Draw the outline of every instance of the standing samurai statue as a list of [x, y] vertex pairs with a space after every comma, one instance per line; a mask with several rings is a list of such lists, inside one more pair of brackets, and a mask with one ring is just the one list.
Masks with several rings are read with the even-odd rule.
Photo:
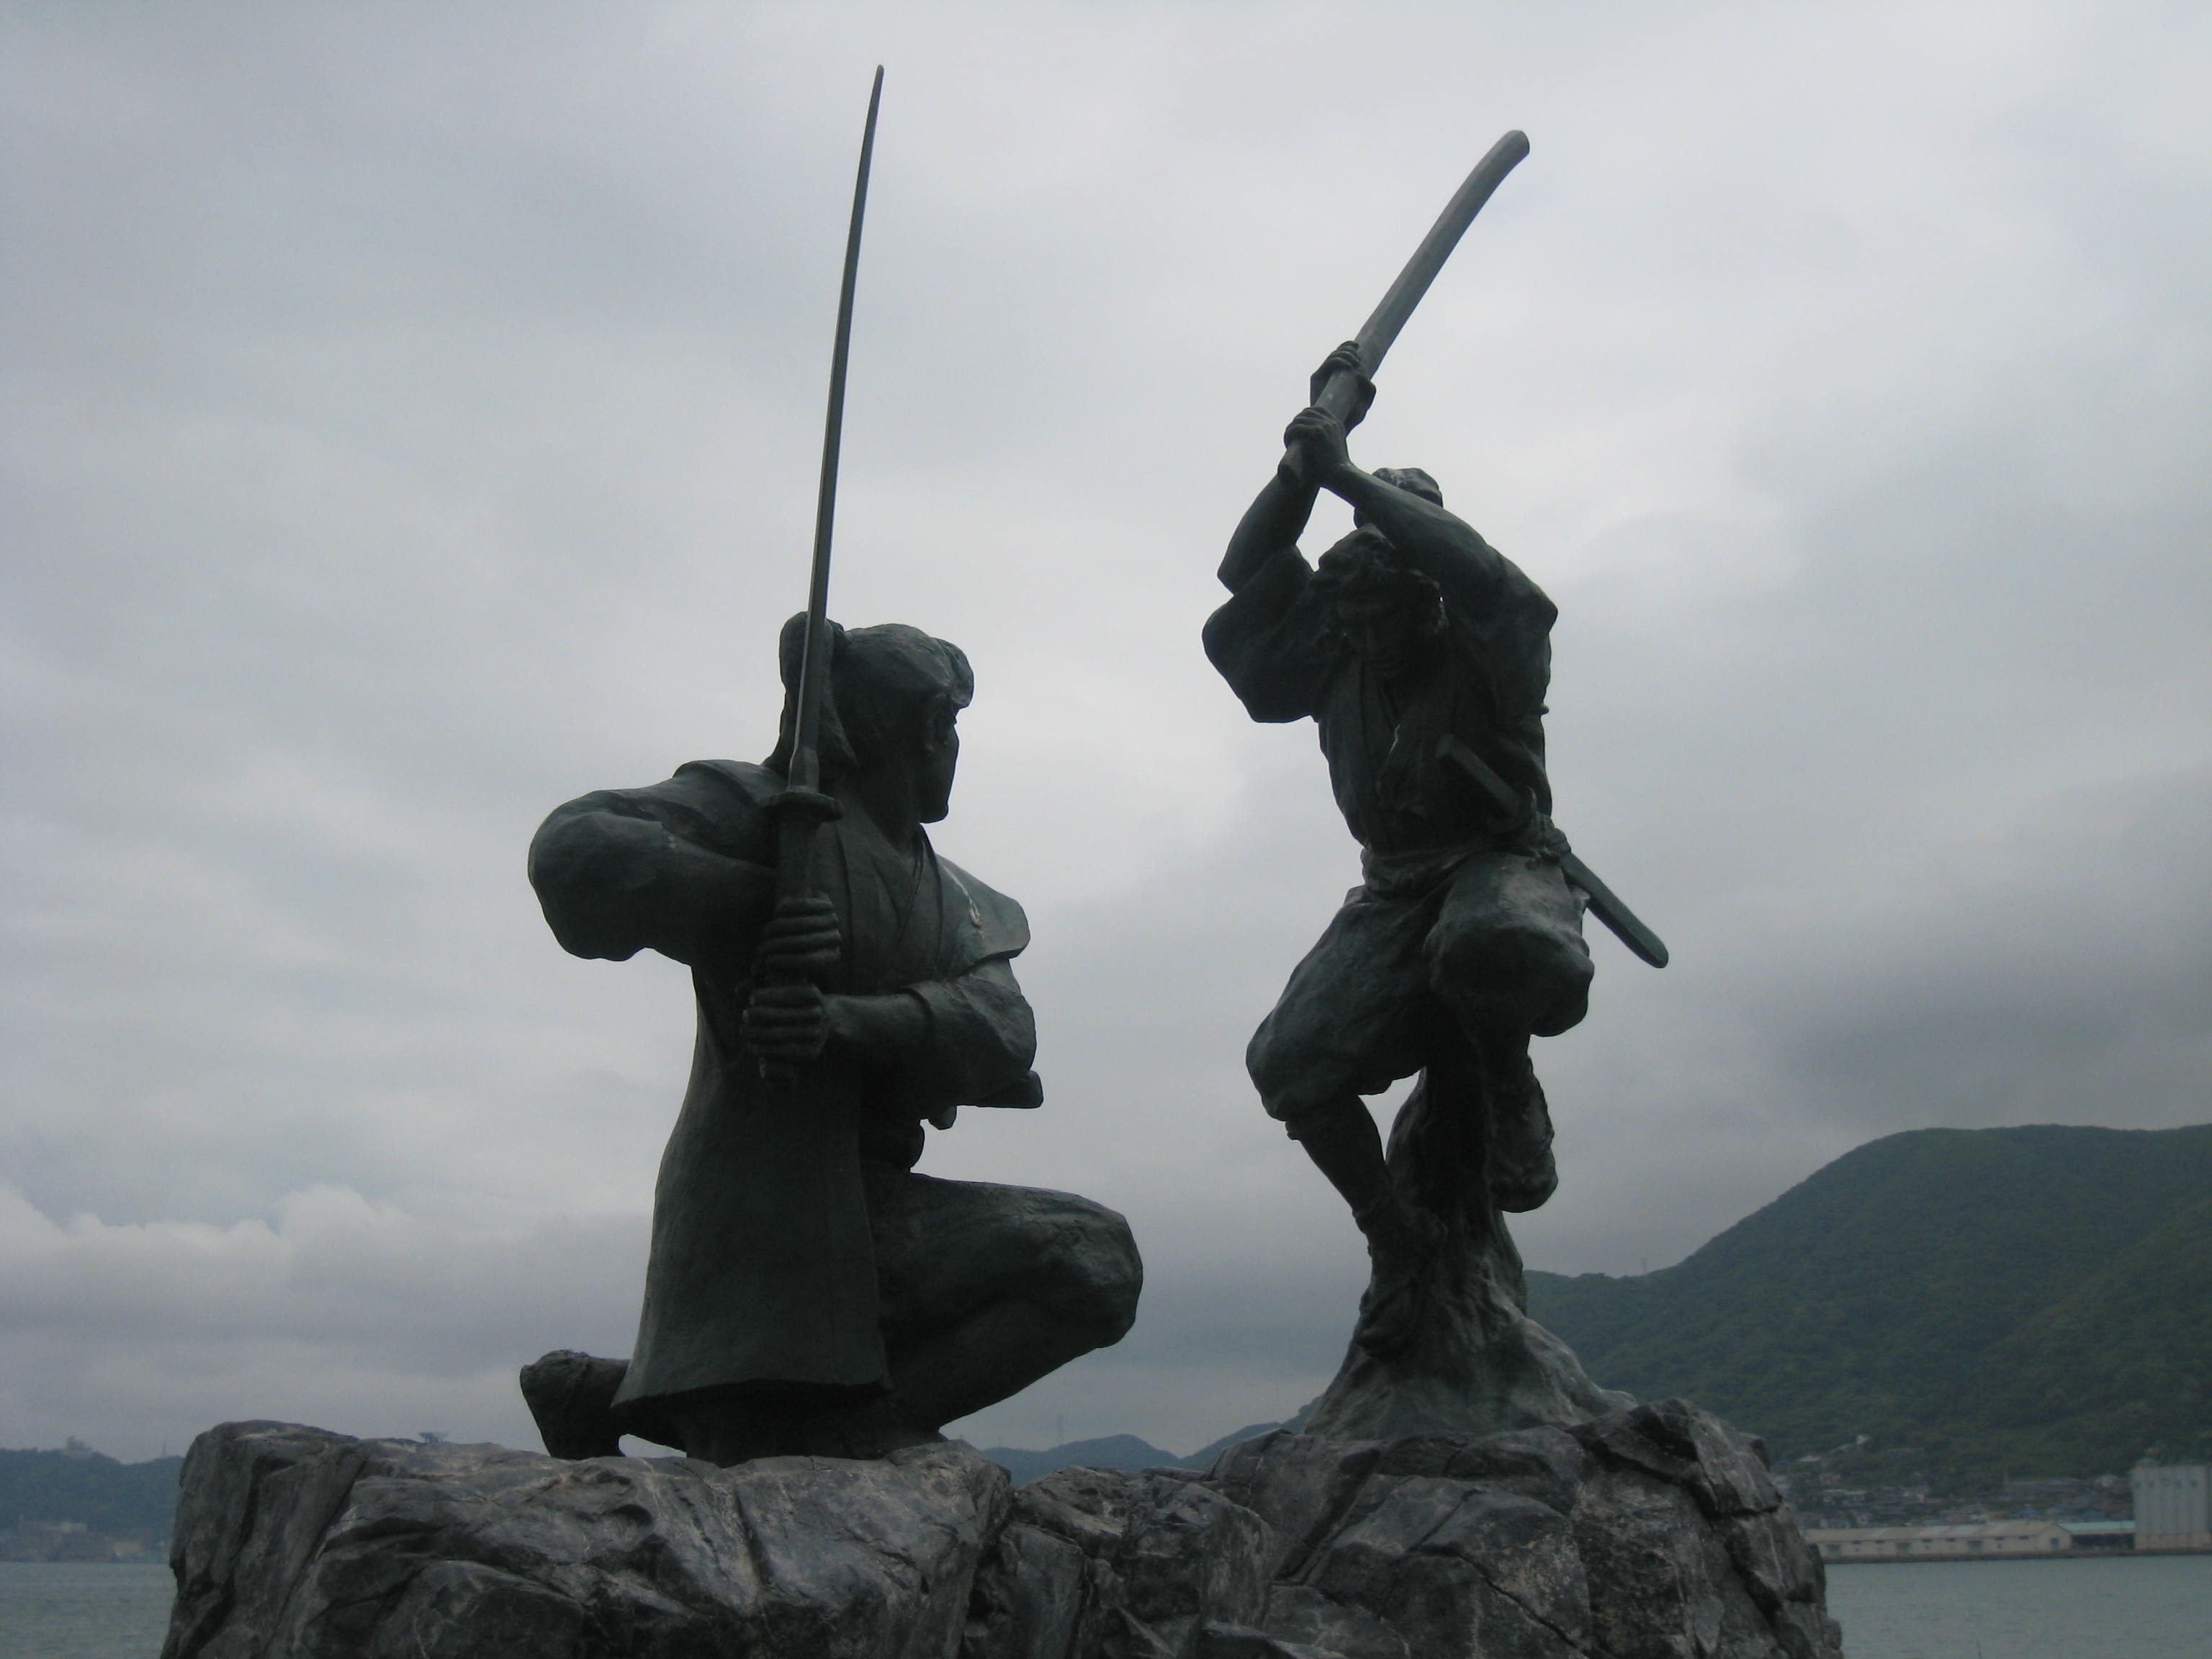
[[[1346, 419], [1310, 406], [1290, 423], [1285, 458], [1239, 523], [1218, 574], [1232, 595], [1206, 625], [1207, 653], [1255, 721], [1316, 720], [1336, 800], [1362, 850], [1362, 877], [1250, 1042], [1247, 1064], [1263, 1103], [1347, 1202], [1368, 1245], [1372, 1269], [1346, 1370], [1310, 1423], [1314, 1431], [1386, 1433], [1445, 1427], [1482, 1431], [1581, 1418], [1609, 1407], [1560, 1343], [1526, 1320], [1521, 1267], [1498, 1213], [1537, 1208], [1557, 1187], [1548, 1109], [1529, 1060], [1530, 1037], [1562, 1033], [1583, 1018], [1593, 967], [1581, 930], [1585, 896], [1562, 873], [1566, 843], [1552, 824], [1542, 724], [1555, 606], [1529, 578], [1450, 511], [1425, 471], [1355, 466], [1346, 439], [1373, 399], [1356, 344], [1346, 343], [1316, 372], [1313, 392], [1348, 373], [1359, 388]], [[1310, 564], [1296, 545], [1322, 489], [1352, 506], [1355, 529]], [[1386, 1148], [1362, 1098], [1417, 1073], [1422, 1077]]]
[[1080, 1354], [1118, 1340], [1133, 1322], [1142, 1270], [1126, 1223], [1112, 1211], [1069, 1194], [934, 1179], [914, 1172], [928, 1125], [948, 1129], [959, 1106], [1037, 1106], [1033, 1017], [1010, 965], [1030, 937], [1022, 908], [934, 854], [925, 826], [946, 817], [959, 747], [955, 720], [974, 690], [968, 660], [957, 647], [908, 626], [830, 630], [830, 673], [818, 744], [821, 789], [841, 808], [815, 835], [808, 893], [780, 895], [775, 817], [790, 768], [805, 617], [794, 617], [781, 639], [786, 702], [779, 746], [763, 764], [695, 761], [663, 784], [587, 794], [552, 813], [532, 843], [529, 872], [556, 939], [574, 955], [621, 960], [649, 948], [691, 967], [700, 1018], [690, 1085], [660, 1167], [640, 1333], [628, 1362], [556, 1352], [526, 1369], [523, 1386], [551, 1452], [569, 1457], [612, 1454], [624, 1432], [723, 1465], [787, 1451], [866, 1457], [935, 1437], [941, 1425], [1000, 1401]]

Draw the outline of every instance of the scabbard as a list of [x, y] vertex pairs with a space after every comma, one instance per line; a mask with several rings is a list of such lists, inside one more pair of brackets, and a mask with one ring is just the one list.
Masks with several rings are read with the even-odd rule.
[[1570, 850], [1560, 856], [1561, 871], [1568, 883], [1589, 896], [1590, 910], [1637, 956], [1655, 968], [1664, 968], [1670, 958], [1667, 945], [1574, 854]]
[[[1590, 911], [1637, 956], [1655, 968], [1664, 968], [1670, 958], [1667, 945], [1570, 849], [1560, 855], [1561, 872], [1569, 884], [1589, 896]], [[1508, 816], [1532, 809], [1482, 757], [1456, 735], [1447, 733], [1437, 744], [1437, 757], [1456, 767], [1477, 786], [1495, 808]]]

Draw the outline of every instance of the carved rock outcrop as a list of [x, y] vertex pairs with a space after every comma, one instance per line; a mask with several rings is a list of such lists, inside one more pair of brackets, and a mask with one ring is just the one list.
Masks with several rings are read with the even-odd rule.
[[1823, 1568], [1781, 1501], [1754, 1443], [1710, 1414], [1673, 1401], [1626, 1409], [1571, 1429], [1540, 1428], [1480, 1437], [1436, 1435], [1365, 1443], [1276, 1433], [1231, 1448], [1208, 1475], [1063, 1470], [1015, 1491], [1011, 1519], [978, 1574], [963, 1654], [969, 1659], [1838, 1659], [1840, 1637], [1825, 1612]]
[[922, 1447], [874, 1462], [781, 1457], [725, 1470], [682, 1459], [600, 1458], [575, 1462], [492, 1446], [366, 1441], [273, 1422], [224, 1425], [198, 1437], [185, 1461], [172, 1557], [179, 1589], [163, 1659], [717, 1659], [742, 1653], [826, 1659], [938, 1659], [957, 1650], [977, 1560], [1002, 1530], [1009, 1504], [1005, 1472], [963, 1444]]
[[201, 1437], [186, 1462], [175, 1554], [180, 1595], [165, 1659], [690, 1659], [712, 1655], [1029, 1659], [1839, 1659], [1839, 1637], [1824, 1609], [1822, 1568], [1777, 1493], [1755, 1444], [1711, 1415], [1672, 1401], [1623, 1410], [1574, 1428], [1358, 1442], [1276, 1432], [1231, 1448], [1211, 1472], [1063, 1470], [1009, 1492], [1004, 1473], [964, 1444], [920, 1448], [875, 1462], [780, 1457], [725, 1470], [681, 1459], [560, 1461], [496, 1448], [369, 1442], [268, 1423], [227, 1425]]

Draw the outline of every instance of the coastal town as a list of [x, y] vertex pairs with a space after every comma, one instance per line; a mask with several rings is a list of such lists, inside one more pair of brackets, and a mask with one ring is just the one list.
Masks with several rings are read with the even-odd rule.
[[1906, 1562], [2038, 1557], [2212, 1552], [2212, 1468], [2203, 1464], [2161, 1464], [2145, 1459], [2124, 1477], [2003, 1479], [1995, 1488], [1981, 1492], [1939, 1494], [1919, 1484], [1850, 1486], [1826, 1458], [1808, 1455], [1777, 1476], [1805, 1525], [1807, 1538], [1827, 1561]]

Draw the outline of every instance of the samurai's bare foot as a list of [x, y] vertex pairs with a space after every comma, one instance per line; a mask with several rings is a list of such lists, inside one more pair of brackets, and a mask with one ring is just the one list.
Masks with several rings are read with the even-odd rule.
[[611, 1408], [614, 1396], [627, 1374], [628, 1360], [599, 1358], [574, 1351], [553, 1351], [521, 1370], [520, 1388], [550, 1455], [569, 1461], [620, 1455], [621, 1431]]

